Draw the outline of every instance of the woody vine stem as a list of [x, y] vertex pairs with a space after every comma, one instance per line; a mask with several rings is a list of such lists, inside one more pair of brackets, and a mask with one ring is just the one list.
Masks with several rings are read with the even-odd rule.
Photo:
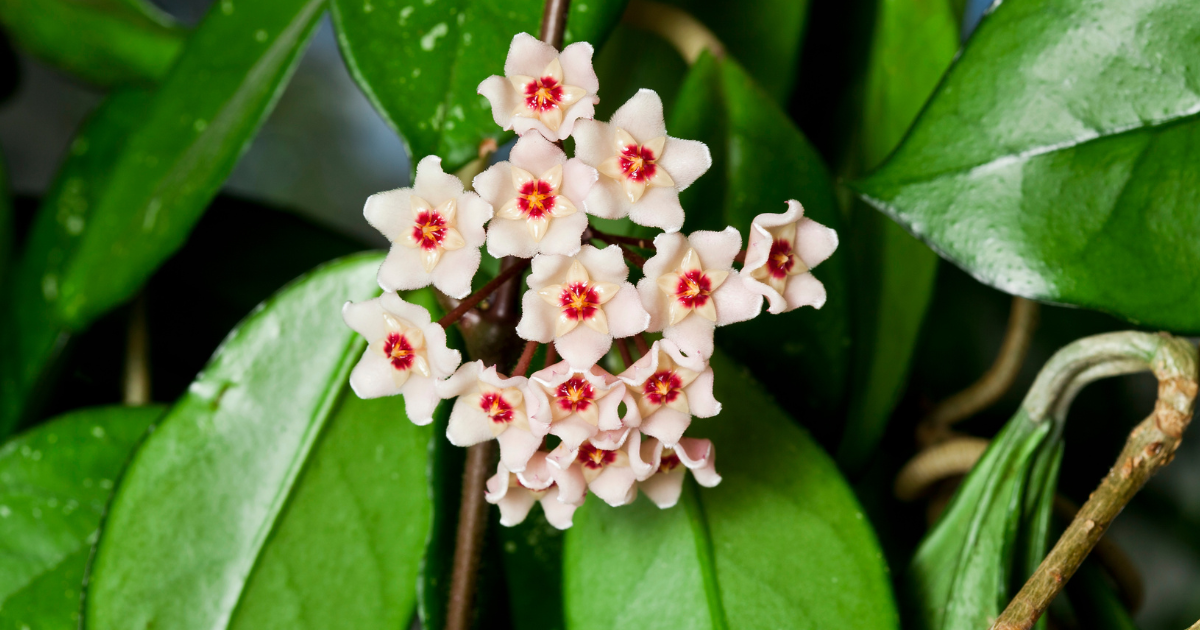
[[[465, 630], [471, 623], [479, 564], [488, 517], [488, 507], [484, 497], [486, 480], [494, 467], [496, 444], [493, 440], [469, 447], [464, 472], [446, 621], [446, 630]], [[444, 327], [460, 321], [471, 353], [487, 363], [501, 365], [504, 358], [511, 355], [511, 348], [520, 340], [513, 332], [520, 310], [520, 274], [528, 265], [528, 259], [503, 258], [501, 271], [493, 281], [452, 309], [439, 323]], [[545, 0], [539, 38], [558, 49], [562, 48], [570, 0]], [[538, 344], [532, 341], [525, 344], [518, 363], [513, 370], [513, 375], [525, 375]], [[490, 298], [490, 303], [475, 322], [465, 319], [466, 314], [482, 301]]]

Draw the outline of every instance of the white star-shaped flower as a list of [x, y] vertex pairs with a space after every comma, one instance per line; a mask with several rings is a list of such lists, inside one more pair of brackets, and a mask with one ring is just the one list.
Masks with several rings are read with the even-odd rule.
[[770, 303], [769, 312], [777, 314], [805, 306], [822, 307], [826, 300], [826, 292], [823, 284], [813, 276], [810, 270], [831, 256], [838, 246], [837, 232], [803, 216], [803, 207], [796, 200], [788, 200], [788, 211], [780, 214], [767, 213], [758, 215], [752, 222], [745, 264], [740, 274], [746, 281], [749, 288], [767, 297]]
[[616, 111], [608, 123], [591, 120], [580, 120], [575, 128], [576, 156], [602, 173], [600, 180], [587, 196], [585, 204], [589, 213], [602, 218], [616, 219], [628, 216], [636, 224], [677, 232], [684, 223], [684, 212], [679, 200], [679, 192], [685, 189], [711, 167], [712, 161], [707, 145], [699, 141], [679, 139], [667, 136], [661, 99], [653, 90], [642, 89]]
[[394, 293], [385, 293], [378, 298], [357, 303], [347, 302], [343, 307], [343, 318], [348, 326], [366, 338], [369, 344], [350, 376], [351, 387], [358, 396], [365, 399], [400, 394], [404, 396], [406, 411], [411, 421], [418, 425], [429, 424], [440, 398], [436, 390], [436, 383], [450, 375], [461, 362], [459, 351], [447, 348], [445, 332], [438, 324], [431, 322], [431, 316], [425, 308], [405, 301]]
[[656, 342], [647, 353], [618, 377], [625, 383], [639, 410], [641, 419], [639, 430], [671, 447], [678, 443], [693, 417], [713, 417], [720, 412], [721, 406], [712, 395], [713, 371], [703, 359], [683, 355], [673, 341], [663, 339]]
[[544, 343], [554, 342], [558, 352], [574, 369], [589, 370], [610, 348], [614, 338], [628, 337], [645, 330], [649, 319], [635, 288], [626, 281], [628, 271], [619, 248], [615, 246], [599, 249], [586, 244], [575, 257], [539, 255], [532, 260], [532, 271], [528, 279], [529, 290], [523, 295], [522, 316], [515, 332], [523, 339]]
[[741, 235], [731, 226], [722, 231], [696, 231], [686, 238], [680, 233], [659, 234], [654, 241], [656, 254], [646, 261], [643, 269], [645, 276], [637, 285], [644, 306], [651, 317], [649, 332], [663, 331], [664, 337], [673, 341], [685, 352], [707, 358], [714, 352], [713, 337], [715, 327], [751, 319], [759, 314], [762, 304], [761, 294], [751, 289], [745, 279], [732, 271], [732, 264], [741, 247]]
[[454, 446], [469, 446], [496, 438], [499, 443], [501, 460], [509, 471], [519, 472], [524, 470], [527, 462], [540, 445], [546, 431], [530, 425], [529, 417], [537, 412], [537, 401], [528, 397], [528, 380], [523, 376], [504, 378], [498, 374], [495, 366], [484, 367], [480, 360], [463, 364], [450, 378], [438, 384], [439, 396], [446, 399], [457, 397], [447, 426], [447, 437]]
[[549, 433], [560, 438], [564, 446], [571, 450], [578, 449], [582, 442], [593, 437], [600, 431], [619, 430], [623, 424], [618, 409], [626, 394], [624, 383], [598, 366], [593, 366], [590, 370], [580, 371], [572, 369], [566, 360], [535, 373], [530, 376], [530, 392], [538, 401], [538, 412], [532, 422], [546, 426]]
[[664, 447], [656, 438], [648, 438], [642, 442], [641, 451], [644, 460], [655, 470], [649, 477], [639, 480], [639, 489], [651, 499], [659, 508], [664, 509], [674, 506], [680, 498], [684, 479], [688, 470], [691, 470], [698, 483], [705, 487], [715, 487], [722, 479], [715, 469], [715, 449], [708, 439], [683, 438], [672, 448]]
[[642, 459], [642, 434], [636, 429], [620, 432], [619, 441], [602, 442], [595, 439], [586, 441], [571, 455], [562, 445], [546, 457], [548, 468], [559, 489], [559, 500], [567, 502], [582, 501], [588, 489], [611, 506], [618, 506], [630, 503], [636, 498], [637, 482], [647, 478], [655, 472], [655, 468]]
[[471, 282], [480, 264], [480, 250], [485, 238], [484, 225], [492, 216], [492, 207], [475, 193], [465, 191], [459, 179], [442, 171], [440, 158], [430, 155], [419, 162], [413, 187], [378, 193], [368, 198], [363, 211], [367, 221], [394, 244], [379, 271], [378, 280], [384, 291], [396, 291], [418, 289], [432, 284], [450, 297], [463, 298], [470, 294]]
[[572, 43], [560, 53], [552, 46], [525, 33], [520, 33], [513, 38], [504, 68], [505, 76], [491, 76], [479, 85], [478, 92], [490, 101], [495, 123], [506, 130], [512, 129], [522, 136], [533, 129], [549, 140], [562, 140], [570, 136], [578, 119], [590, 119], [594, 114], [599, 83], [592, 65], [593, 47], [585, 42]]
[[544, 452], [538, 452], [531, 457], [525, 470], [520, 473], [510, 472], [502, 462], [498, 465], [496, 474], [487, 481], [486, 501], [498, 505], [501, 515], [500, 523], [505, 526], [514, 526], [523, 522], [535, 502], [540, 502], [549, 524], [561, 530], [571, 527], [574, 511], [583, 503], [584, 497], [579, 497], [573, 504], [560, 501], [559, 489], [551, 476]]
[[488, 253], [494, 257], [513, 256], [529, 258], [539, 253], [573, 255], [580, 250], [582, 234], [588, 223], [586, 215], [580, 211], [588, 191], [598, 179], [597, 171], [577, 159], [568, 159], [562, 150], [536, 133], [521, 137], [512, 149], [509, 161], [496, 163], [474, 179], [473, 188], [497, 210], [488, 230], [487, 239]]

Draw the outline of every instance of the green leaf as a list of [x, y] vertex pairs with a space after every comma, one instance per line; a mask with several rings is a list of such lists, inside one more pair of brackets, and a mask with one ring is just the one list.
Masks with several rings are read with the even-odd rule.
[[77, 77], [101, 86], [128, 84], [154, 84], [165, 76], [184, 44], [188, 33], [153, 5], [143, 0], [6, 0], [0, 4], [0, 22], [18, 46], [45, 61]]
[[[857, 470], [876, 449], [892, 410], [903, 392], [924, 315], [932, 296], [938, 258], [929, 248], [863, 203], [852, 203], [848, 246], [854, 267], [856, 339], [853, 382], [845, 432], [837, 454], [840, 465]], [[867, 70], [860, 141], [862, 161], [870, 168], [880, 163], [901, 139], [958, 50], [958, 21], [949, 0], [883, 0], [877, 6], [874, 33]]]
[[133, 296], [157, 266], [178, 249], [245, 149], [289, 77], [321, 14], [322, 0], [271, 0], [241, 3], [220, 0], [193, 34], [171, 73], [154, 93], [120, 92], [112, 95], [72, 145], [71, 154], [40, 208], [5, 306], [7, 323], [2, 332], [3, 368], [0, 373], [0, 435], [7, 433], [25, 411], [29, 397], [49, 378], [49, 366], [71, 333], [81, 330], [99, 315]]
[[[509, 603], [515, 630], [563, 630], [566, 626], [563, 605], [563, 556], [564, 532], [552, 527], [540, 510], [534, 509], [522, 524], [512, 527], [497, 526], [503, 549], [505, 577], [509, 587]], [[539, 585], [533, 589], [526, 585]]]
[[363, 401], [348, 393], [347, 376], [364, 345], [341, 321], [340, 304], [377, 295], [375, 272], [383, 257], [375, 253], [334, 262], [295, 282], [268, 301], [232, 332], [218, 353], [135, 456], [116, 491], [93, 561], [85, 608], [87, 627], [256, 628], [334, 627], [397, 628], [407, 623], [415, 607], [418, 564], [429, 527], [430, 504], [425, 487], [429, 428], [412, 426], [399, 398]]
[[1138, 630], [1130, 613], [1114, 591], [1114, 587], [1105, 578], [1103, 572], [1094, 559], [1088, 559], [1080, 567], [1076, 574], [1067, 582], [1066, 589], [1073, 611], [1079, 621], [1080, 626], [1097, 630]]
[[[331, 5], [338, 38], [350, 72], [384, 119], [403, 136], [414, 165], [425, 155], [440, 155], [449, 173], [477, 156], [481, 141], [491, 138], [501, 141], [512, 136], [495, 125], [487, 100], [477, 94], [478, 84], [491, 75], [501, 74], [512, 37], [523, 31], [537, 36], [544, 3], [540, 0], [443, 0], [437, 3], [402, 0], [332, 0]], [[625, 4], [624, 0], [586, 0], [572, 3], [566, 26], [572, 38], [599, 46], [620, 17]]]
[[[673, 136], [705, 141], [713, 155], [713, 168], [680, 195], [682, 204], [689, 211], [685, 230], [719, 230], [730, 224], [745, 236], [757, 214], [784, 212], [787, 199], [800, 200], [808, 217], [843, 233], [830, 175], [816, 152], [789, 119], [734, 61], [705, 54], [693, 66], [681, 89], [668, 128]], [[850, 338], [846, 255], [838, 252], [813, 272], [826, 286], [829, 298], [821, 310], [806, 308], [779, 315], [763, 314], [751, 321], [719, 329], [717, 340], [726, 351], [748, 366], [773, 391], [790, 391], [785, 406], [793, 413], [816, 409], [827, 413], [842, 403], [848, 374]], [[796, 382], [804, 383], [802, 391], [796, 391]]]
[[1030, 0], [1008, 0], [982, 22], [904, 142], [881, 168], [855, 185], [864, 197], [974, 276], [1006, 292], [1106, 311], [1145, 325], [1181, 331], [1200, 331], [1200, 295], [1192, 289], [1200, 278], [1200, 217], [1195, 211], [1197, 168], [1190, 152], [1200, 134], [1200, 95], [1192, 88], [1200, 78], [1194, 59], [1200, 51], [1200, 5], [1186, 0], [1153, 0], [1113, 3], [1060, 0], [1049, 4]]
[[667, 0], [695, 16], [716, 35], [732, 56], [742, 63], [748, 73], [771, 97], [778, 105], [786, 105], [798, 72], [801, 46], [807, 21], [809, 4], [808, 0], [742, 0], [738, 2], [724, 2], [717, 0]]
[[7, 170], [0, 161], [0, 291], [2, 291], [5, 284], [6, 277], [16, 253], [15, 249], [16, 245], [13, 206], [8, 181]]
[[89, 408], [63, 415], [9, 441], [0, 448], [0, 628], [73, 629], [79, 627], [80, 592], [90, 551], [113, 484], [129, 456], [151, 423], [163, 414], [162, 406]]
[[718, 454], [717, 465], [724, 481], [714, 489], [700, 489], [690, 482], [679, 507], [661, 511], [642, 497], [633, 505], [613, 509], [592, 497], [575, 515], [575, 525], [566, 535], [564, 578], [568, 624], [572, 628], [895, 628], [899, 626], [886, 568], [874, 535], [849, 487], [826, 454], [779, 408], [745, 369], [719, 352], [713, 356], [717, 399], [723, 402], [723, 412], [713, 419], [695, 420], [688, 434], [712, 439]]

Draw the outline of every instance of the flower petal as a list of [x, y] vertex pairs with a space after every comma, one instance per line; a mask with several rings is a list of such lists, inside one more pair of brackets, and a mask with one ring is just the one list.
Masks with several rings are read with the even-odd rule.
[[660, 472], [639, 483], [640, 490], [661, 509], [666, 509], [676, 505], [682, 493], [682, 487], [688, 469], [680, 467], [667, 472]]
[[539, 500], [548, 522], [557, 529], [562, 530], [569, 529], [573, 523], [573, 515], [578, 506], [573, 504], [563, 502], [560, 498], [559, 487], [553, 487]]
[[541, 438], [533, 435], [530, 431], [515, 427], [511, 427], [499, 435], [497, 439], [499, 443], [501, 460], [507, 468], [517, 473], [524, 471], [529, 460], [541, 444]]

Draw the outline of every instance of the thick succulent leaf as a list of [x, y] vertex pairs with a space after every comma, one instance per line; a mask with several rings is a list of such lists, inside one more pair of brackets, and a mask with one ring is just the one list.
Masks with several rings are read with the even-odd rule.
[[[814, 149], [787, 117], [735, 62], [727, 58], [719, 61], [706, 53], [693, 65], [677, 99], [668, 128], [673, 136], [706, 141], [713, 156], [713, 168], [681, 195], [682, 205], [689, 210], [685, 232], [699, 229], [720, 230], [731, 224], [746, 238], [752, 219], [760, 213], [782, 213], [789, 198], [801, 201], [807, 216], [844, 234], [829, 173]], [[762, 314], [754, 320], [719, 329], [717, 340], [728, 352], [748, 366], [773, 391], [790, 392], [784, 406], [793, 413], [810, 410], [830, 411], [842, 402], [848, 374], [850, 337], [846, 254], [838, 252], [813, 272], [825, 284], [829, 298], [821, 310], [806, 308], [779, 315]], [[805, 384], [799, 392], [794, 385], [798, 382]]]
[[[512, 37], [523, 31], [537, 36], [543, 8], [543, 0], [444, 0], [435, 3], [404, 0], [332, 0], [331, 5], [340, 45], [352, 75], [386, 121], [404, 137], [414, 165], [425, 155], [440, 155], [445, 169], [451, 171], [477, 156], [481, 141], [490, 138], [502, 141], [512, 135], [495, 126], [489, 103], [476, 93], [478, 85], [490, 75], [501, 74]], [[589, 0], [571, 3], [566, 41], [588, 41], [598, 48], [623, 12], [624, 0]]]
[[0, 627], [69, 630], [79, 627], [80, 596], [87, 560], [111, 490], [129, 456], [151, 423], [163, 413], [162, 406], [89, 408], [63, 415], [11, 440], [0, 447]]
[[740, 62], [748, 73], [777, 104], [786, 105], [798, 72], [801, 49], [809, 8], [809, 0], [742, 0], [738, 2], [723, 2], [716, 0], [667, 0], [693, 15], [707, 26], [727, 48], [729, 53]]
[[[1061, 452], [1052, 421], [1032, 422], [1023, 409], [1001, 431], [968, 475], [934, 528], [925, 536], [910, 565], [906, 582], [908, 600], [916, 627], [925, 630], [944, 630], [988, 626], [1007, 604], [1010, 584], [1014, 574], [1023, 571], [1023, 563], [1028, 555], [1019, 550], [1018, 539], [1023, 521], [1038, 517], [1024, 510], [1030, 494], [1040, 497], [1046, 488], [1052, 493], [1058, 477], [1043, 476], [1035, 489], [1030, 473], [1043, 452]], [[1050, 502], [1041, 502], [1036, 506], [1049, 512]], [[1040, 550], [1044, 553], [1044, 538]]]
[[166, 79], [154, 93], [120, 92], [112, 95], [72, 145], [71, 154], [39, 210], [26, 248], [16, 268], [12, 292], [3, 303], [7, 322], [2, 331], [3, 368], [0, 372], [0, 435], [10, 430], [71, 332], [80, 330], [101, 314], [132, 296], [158, 265], [180, 247], [276, 100], [311, 34], [324, 5], [320, 0], [274, 0], [240, 3], [227, 0], [214, 4]]
[[1144, 0], [1110, 3], [1013, 0], [1002, 3], [984, 20], [903, 143], [880, 169], [855, 185], [864, 197], [977, 278], [1009, 293], [1103, 310], [1145, 325], [1192, 332], [1200, 330], [1200, 294], [1194, 290], [1200, 275], [1200, 216], [1196, 212], [1196, 161], [1190, 156], [1200, 134], [1200, 69], [1193, 61], [1200, 49], [1200, 5], [1188, 0]]
[[897, 628], [898, 620], [882, 555], [872, 531], [853, 494], [828, 456], [786, 415], [744, 368], [718, 352], [713, 358], [717, 398], [723, 402], [723, 412], [710, 420], [695, 420], [688, 434], [712, 439], [718, 452], [717, 466], [724, 479], [716, 488], [704, 489], [689, 485], [679, 506], [661, 511], [643, 497], [632, 505], [613, 509], [592, 497], [576, 514], [575, 525], [566, 535], [564, 578], [568, 625], [572, 628]]
[[[853, 253], [856, 337], [854, 373], [846, 430], [837, 454], [840, 465], [853, 469], [860, 467], [877, 447], [893, 407], [902, 394], [920, 330], [933, 290], [938, 258], [932, 250], [862, 202], [852, 202], [847, 248]], [[878, 165], [901, 139], [958, 50], [958, 21], [949, 0], [883, 0], [877, 4], [876, 19], [866, 78], [862, 125], [859, 132], [861, 160], [869, 168]]]
[[400, 398], [361, 401], [348, 392], [347, 377], [364, 344], [341, 322], [340, 304], [376, 295], [375, 273], [382, 256], [374, 254], [343, 259], [311, 273], [274, 296], [232, 332], [215, 357], [134, 457], [117, 489], [92, 564], [85, 609], [87, 627], [256, 628], [332, 627], [393, 628], [405, 625], [415, 609], [417, 570], [429, 525], [430, 506], [425, 481], [430, 430], [409, 424]]
[[185, 42], [188, 33], [172, 22], [168, 16], [144, 0], [7, 0], [0, 4], [0, 20], [6, 32], [22, 49], [75, 76], [97, 85], [152, 84], [165, 76]]

